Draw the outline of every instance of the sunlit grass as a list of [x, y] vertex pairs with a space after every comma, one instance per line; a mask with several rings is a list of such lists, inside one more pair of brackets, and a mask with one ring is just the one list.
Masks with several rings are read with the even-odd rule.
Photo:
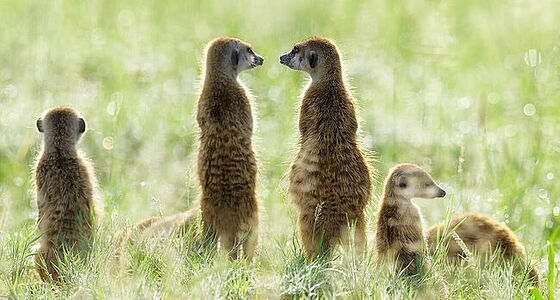
[[[511, 227], [526, 247], [527, 253], [540, 269], [543, 285], [540, 295], [560, 297], [559, 268], [560, 187], [558, 183], [560, 160], [560, 44], [557, 21], [560, 17], [557, 1], [381, 1], [173, 1], [6, 1], [0, 3], [0, 297], [65, 298], [72, 296], [108, 298], [209, 298], [346, 297], [409, 298], [426, 293], [440, 293], [442, 277], [450, 298], [526, 298], [536, 294], [512, 268], [494, 265], [482, 269], [474, 265], [462, 268], [449, 265], [442, 259], [433, 258], [433, 271], [425, 275], [423, 288], [411, 288], [387, 272], [376, 260], [374, 249], [374, 225], [382, 178], [395, 162], [413, 162], [427, 169], [450, 195], [442, 200], [416, 200], [424, 215], [426, 227], [446, 218], [451, 198], [453, 215], [468, 211], [487, 213]], [[234, 35], [248, 41], [265, 59], [264, 65], [240, 76], [255, 96], [255, 145], [260, 164], [258, 195], [262, 210], [259, 254], [252, 265], [229, 261], [225, 254], [201, 251], [190, 239], [147, 240], [124, 248], [123, 266], [113, 262], [119, 248], [116, 234], [140, 219], [161, 213], [168, 216], [196, 205], [198, 194], [194, 161], [197, 131], [194, 115], [204, 43], [219, 35]], [[349, 84], [358, 102], [363, 144], [376, 159], [371, 161], [377, 172], [375, 197], [368, 208], [368, 252], [360, 261], [340, 254], [325, 262], [304, 260], [295, 233], [296, 213], [287, 199], [285, 176], [297, 145], [297, 108], [306, 77], [277, 63], [280, 54], [289, 50], [296, 41], [315, 35], [334, 38], [342, 52]], [[56, 105], [73, 105], [84, 115], [89, 129], [79, 146], [95, 162], [106, 218], [96, 237], [91, 257], [67, 266], [68, 282], [57, 288], [39, 281], [33, 270], [33, 246], [37, 238], [33, 230], [37, 214], [30, 172], [41, 139], [33, 124], [42, 111]]]

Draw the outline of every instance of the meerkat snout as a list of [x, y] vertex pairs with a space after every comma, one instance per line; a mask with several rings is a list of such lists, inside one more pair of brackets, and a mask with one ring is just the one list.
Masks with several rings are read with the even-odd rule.
[[394, 194], [408, 199], [413, 198], [422, 198], [431, 199], [444, 197], [446, 193], [439, 185], [435, 183], [431, 176], [425, 171], [416, 165], [410, 164], [405, 164], [399, 166], [393, 174], [392, 180], [390, 181], [393, 185], [392, 189]]

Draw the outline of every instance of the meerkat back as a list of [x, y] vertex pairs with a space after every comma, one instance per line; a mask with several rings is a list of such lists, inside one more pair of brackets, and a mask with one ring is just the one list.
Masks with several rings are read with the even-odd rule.
[[[441, 238], [445, 238], [444, 242], [447, 246], [446, 250], [448, 259], [453, 262], [461, 261], [463, 257], [471, 256], [469, 254], [474, 254], [484, 262], [498, 251], [504, 260], [513, 262], [519, 266], [528, 262], [525, 254], [525, 250], [522, 244], [517, 238], [512, 230], [506, 225], [486, 215], [475, 213], [466, 213], [452, 218], [447, 231], [452, 230], [451, 237], [444, 232], [446, 224], [442, 223], [431, 226], [426, 232], [430, 251], [434, 252]], [[536, 286], [540, 286], [540, 276], [537, 268], [533, 267], [529, 271], [528, 278]]]
[[91, 164], [77, 152], [76, 145], [86, 128], [85, 120], [80, 117], [77, 111], [69, 107], [56, 107], [46, 112], [44, 116], [37, 120], [37, 129], [44, 134], [42, 151], [35, 169], [35, 183], [37, 191], [38, 217], [38, 228], [41, 235], [40, 246], [36, 260], [39, 274], [43, 280], [48, 280], [49, 276], [55, 281], [59, 281], [59, 275], [54, 266], [58, 257], [62, 257], [66, 250], [74, 250], [79, 253], [88, 249], [88, 241], [91, 237], [94, 224], [99, 216], [98, 207], [95, 198], [96, 181]]

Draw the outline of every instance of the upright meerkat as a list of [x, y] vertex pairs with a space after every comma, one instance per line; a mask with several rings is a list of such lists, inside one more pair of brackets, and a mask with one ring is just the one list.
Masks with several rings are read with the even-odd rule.
[[[525, 250], [523, 246], [512, 231], [504, 224], [486, 215], [471, 213], [466, 213], [452, 218], [448, 226], [448, 228], [456, 233], [465, 246], [460, 245], [456, 239], [450, 239], [448, 235], [444, 232], [446, 226], [443, 222], [439, 224], [431, 226], [426, 233], [430, 250], [434, 251], [440, 239], [446, 235], [447, 253], [449, 260], [454, 261], [468, 254], [463, 252], [463, 247], [466, 246], [469, 252], [473, 253], [482, 258], [488, 258], [497, 251], [499, 250], [504, 260], [514, 262], [518, 267], [526, 262]], [[529, 279], [537, 286], [540, 286], [540, 277], [537, 268], [532, 268], [528, 275]]]
[[250, 94], [237, 78], [239, 73], [263, 64], [263, 58], [255, 53], [249, 44], [236, 38], [222, 37], [211, 40], [206, 51], [205, 68], [203, 84], [198, 103], [197, 121], [200, 129], [198, 156], [198, 177], [202, 191], [201, 200], [201, 208], [204, 237], [219, 237], [221, 247], [230, 252], [233, 258], [238, 257], [238, 251], [231, 251], [242, 242], [244, 257], [251, 261], [257, 244], [258, 208], [255, 189], [256, 188], [257, 163], [252, 147], [253, 121]]
[[415, 198], [425, 198], [430, 199], [445, 196], [446, 192], [436, 184], [430, 175], [419, 166], [412, 164], [399, 164], [392, 169], [385, 180], [383, 196], [378, 214], [376, 240], [376, 250], [379, 258], [394, 264], [396, 271], [408, 276], [417, 275], [424, 271], [428, 261], [428, 250], [423, 230], [423, 221], [419, 208], [410, 199]]
[[349, 225], [355, 226], [354, 246], [360, 253], [366, 246], [366, 220], [364, 211], [372, 193], [372, 185], [368, 167], [357, 139], [358, 124], [354, 101], [344, 84], [341, 57], [335, 44], [328, 39], [316, 37], [297, 43], [290, 52], [280, 57], [280, 63], [296, 70], [307, 72], [311, 78], [311, 82], [306, 90], [301, 103], [299, 119], [300, 141], [300, 148], [289, 174], [289, 195], [299, 211], [298, 225], [300, 235], [307, 257], [311, 258], [320, 252], [327, 251], [339, 243], [347, 244]]
[[[96, 218], [100, 217], [95, 197], [95, 191], [97, 183], [91, 163], [76, 149], [76, 145], [86, 128], [86, 123], [76, 110], [70, 107], [56, 107], [46, 112], [36, 123], [38, 130], [44, 134], [42, 151], [35, 169], [35, 182], [37, 190], [38, 218], [38, 233], [42, 234], [38, 254], [35, 259], [40, 278], [45, 281], [49, 279], [49, 275], [55, 282], [61, 278], [56, 269], [57, 256], [62, 257], [64, 253], [63, 249], [74, 250], [80, 253], [88, 250], [88, 243], [94, 229]], [[46, 266], [46, 273], [44, 267], [43, 262]]]

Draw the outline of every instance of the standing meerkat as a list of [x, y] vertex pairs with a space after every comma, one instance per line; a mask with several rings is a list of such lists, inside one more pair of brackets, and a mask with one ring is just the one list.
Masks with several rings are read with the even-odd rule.
[[[450, 239], [448, 235], [444, 232], [445, 226], [444, 222], [431, 226], [426, 233], [430, 250], [434, 251], [439, 241], [446, 235], [445, 245], [448, 245], [447, 252], [448, 259], [452, 261], [458, 261], [461, 257], [465, 257], [468, 255], [465, 250], [476, 255], [481, 258], [486, 259], [496, 252], [499, 251], [505, 261], [510, 261], [516, 264], [518, 268], [526, 263], [526, 259], [524, 247], [511, 230], [504, 224], [488, 216], [474, 213], [466, 213], [452, 218], [447, 228], [455, 232], [464, 244], [460, 246], [457, 239]], [[533, 267], [529, 272], [528, 276], [530, 281], [536, 286], [540, 286], [540, 276], [537, 268]], [[465, 245], [468, 249], [463, 249]]]
[[290, 52], [280, 57], [280, 63], [296, 70], [307, 72], [311, 78], [311, 82], [305, 92], [301, 103], [299, 119], [300, 148], [289, 174], [289, 195], [299, 211], [298, 225], [300, 235], [306, 255], [310, 258], [322, 252], [327, 251], [339, 243], [347, 245], [349, 225], [355, 226], [354, 241], [355, 250], [363, 252], [366, 242], [366, 222], [364, 210], [371, 196], [372, 186], [369, 170], [357, 138], [358, 121], [356, 115], [354, 101], [344, 83], [340, 54], [335, 44], [328, 39], [315, 37], [297, 43]]
[[255, 53], [249, 44], [236, 38], [221, 37], [213, 40], [207, 45], [203, 84], [198, 103], [197, 120], [200, 130], [198, 157], [198, 177], [202, 191], [201, 200], [201, 210], [203, 226], [203, 236], [218, 238], [222, 248], [230, 252], [233, 259], [238, 257], [238, 245], [242, 242], [243, 254], [250, 261], [254, 255], [257, 243], [258, 215], [258, 206], [256, 196], [257, 163], [252, 147], [253, 119], [250, 94], [237, 78], [240, 72], [256, 67], [263, 64], [263, 58]]
[[392, 169], [385, 180], [382, 200], [378, 214], [376, 240], [376, 250], [379, 258], [394, 264], [397, 273], [403, 272], [404, 275], [413, 276], [422, 273], [427, 265], [428, 259], [428, 250], [423, 230], [423, 221], [419, 208], [410, 199], [415, 198], [424, 198], [431, 199], [445, 196], [446, 192], [436, 184], [430, 175], [419, 166], [412, 164], [399, 164]]
[[95, 223], [100, 216], [95, 197], [95, 191], [97, 184], [92, 164], [76, 149], [76, 145], [86, 129], [86, 123], [76, 110], [70, 107], [56, 107], [46, 112], [36, 123], [39, 132], [44, 134], [43, 145], [35, 171], [34, 177], [37, 191], [38, 217], [38, 231], [41, 235], [39, 252], [35, 259], [39, 275], [43, 281], [47, 281], [50, 277], [55, 281], [59, 281], [60, 275], [56, 269], [57, 257], [63, 257], [64, 249], [73, 250], [81, 253], [88, 250]]

